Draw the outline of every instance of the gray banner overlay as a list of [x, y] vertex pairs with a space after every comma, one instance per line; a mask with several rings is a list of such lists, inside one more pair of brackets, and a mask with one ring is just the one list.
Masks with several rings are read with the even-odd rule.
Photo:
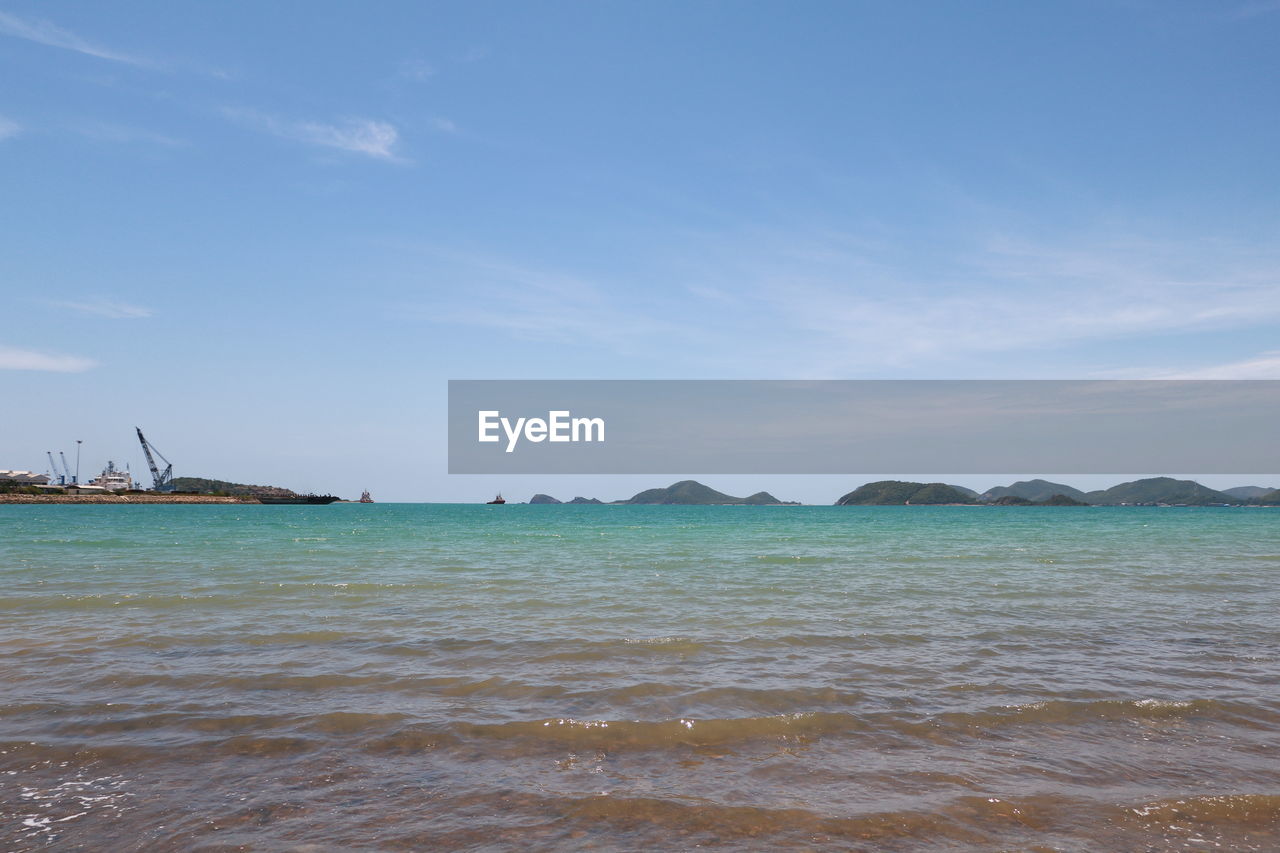
[[449, 382], [449, 472], [455, 474], [1150, 474], [1155, 473], [1246, 474], [1280, 471], [1280, 380], [1103, 380], [1099, 381], [963, 380], [453, 380]]

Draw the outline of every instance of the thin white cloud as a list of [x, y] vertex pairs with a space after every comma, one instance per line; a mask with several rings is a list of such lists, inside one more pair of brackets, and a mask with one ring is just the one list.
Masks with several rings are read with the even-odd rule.
[[1238, 18], [1250, 18], [1275, 12], [1280, 12], [1280, 0], [1262, 0], [1259, 2], [1255, 2], [1243, 5], [1235, 10], [1233, 17]]
[[465, 286], [450, 289], [452, 293], [428, 304], [407, 305], [406, 311], [437, 323], [488, 328], [520, 340], [558, 343], [579, 347], [603, 348], [631, 355], [655, 348], [655, 341], [709, 339], [716, 335], [681, 321], [681, 314], [648, 303], [642, 291], [624, 291], [582, 278], [494, 259], [428, 250], [434, 261], [441, 264], [450, 278]]
[[14, 137], [21, 133], [23, 128], [17, 123], [0, 115], [0, 140]]
[[386, 160], [399, 159], [393, 150], [398, 140], [398, 132], [392, 124], [366, 119], [350, 119], [339, 125], [311, 122], [296, 125], [298, 138], [303, 141]]
[[153, 63], [140, 58], [108, 49], [92, 43], [76, 34], [57, 26], [50, 21], [36, 18], [26, 19], [4, 12], [0, 12], [0, 33], [52, 47], [68, 50], [106, 60], [142, 67], [149, 67]]
[[90, 301], [58, 301], [50, 304], [84, 313], [114, 319], [135, 319], [153, 316], [153, 311], [145, 307], [127, 303], [105, 300], [92, 300]]
[[[950, 254], [914, 251], [909, 243], [865, 241], [842, 235], [751, 234], [727, 239], [700, 238], [662, 258], [622, 260], [608, 277], [595, 279], [466, 260], [432, 274], [467, 283], [432, 306], [436, 319], [492, 329], [516, 337], [587, 345], [627, 356], [667, 352], [678, 346], [689, 369], [719, 374], [821, 378], [878, 375], [900, 371], [971, 369], [975, 364], [1010, 371], [1072, 370], [1072, 364], [1097, 376], [1096, 347], [1105, 343], [1280, 324], [1280, 248], [1205, 240], [1098, 239], [1016, 240], [1003, 236], [974, 241]], [[1220, 374], [1261, 375], [1270, 363], [1261, 360], [1217, 369]], [[657, 280], [677, 287], [645, 287]]]
[[417, 82], [425, 82], [435, 75], [436, 71], [432, 66], [421, 60], [412, 59], [401, 62], [397, 72], [397, 77]]
[[1108, 378], [1203, 380], [1231, 380], [1280, 379], [1280, 349], [1261, 353], [1254, 357], [1238, 361], [1192, 369], [1146, 368], [1136, 368], [1108, 372]]
[[455, 122], [449, 119], [442, 117], [434, 117], [431, 121], [432, 126], [437, 130], [444, 133], [453, 134], [458, 133], [458, 128]]
[[0, 370], [20, 370], [58, 372], [82, 372], [93, 368], [97, 364], [94, 360], [73, 355], [35, 351], [0, 345]]
[[966, 355], [1041, 351], [1048, 348], [1157, 335], [1249, 327], [1280, 320], [1280, 253], [1274, 249], [1191, 241], [1120, 240], [1049, 243], [996, 238], [949, 259], [936, 272], [922, 271], [898, 254], [842, 248], [834, 242], [823, 252], [801, 242], [799, 250], [775, 246], [737, 247], [735, 258], [722, 261], [743, 305], [732, 317], [744, 323], [770, 317], [760, 337], [781, 347], [806, 342], [822, 347], [827, 365], [836, 372], [925, 363]]
[[224, 116], [280, 137], [320, 147], [330, 148], [390, 162], [406, 162], [394, 151], [400, 138], [397, 129], [389, 123], [363, 118], [350, 118], [338, 123], [291, 121], [250, 110], [229, 108], [223, 110]]

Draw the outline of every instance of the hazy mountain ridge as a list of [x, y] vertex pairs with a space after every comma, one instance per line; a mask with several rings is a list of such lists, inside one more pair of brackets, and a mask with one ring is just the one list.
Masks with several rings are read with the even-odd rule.
[[838, 499], [836, 505], [841, 506], [864, 505], [911, 505], [967, 504], [976, 503], [976, 498], [955, 487], [942, 483], [923, 483], [887, 480], [865, 484]]
[[736, 497], [725, 494], [693, 480], [683, 480], [664, 488], [657, 488], [641, 491], [629, 499], [614, 502], [619, 504], [638, 505], [781, 505], [796, 502], [783, 502], [767, 492], [761, 491], [744, 498]]
[[1107, 489], [1088, 492], [1083, 498], [1092, 504], [1105, 505], [1155, 503], [1197, 505], [1239, 503], [1240, 499], [1225, 493], [1214, 490], [1192, 480], [1178, 480], [1167, 477], [1154, 477], [1122, 483]]
[[988, 502], [991, 506], [1089, 506], [1088, 503], [1063, 494], [1055, 494], [1042, 500], [1032, 500], [1015, 495], [1007, 494]]
[[[1154, 477], [1125, 482], [1087, 493], [1074, 487], [1041, 479], [1018, 481], [1006, 486], [992, 487], [980, 495], [973, 489], [949, 484], [890, 480], [867, 483], [839, 498], [835, 505], [934, 505], [951, 504], [1009, 506], [1153, 505], [1167, 504], [1197, 506], [1224, 504], [1280, 505], [1280, 489], [1268, 490], [1264, 487], [1246, 486], [1217, 491], [1192, 480], [1178, 480], [1168, 477]], [[764, 490], [746, 497], [732, 496], [693, 480], [683, 480], [669, 486], [644, 490], [627, 499], [611, 501], [615, 505], [799, 505], [792, 501], [782, 501]], [[206, 484], [205, 488], [230, 494], [270, 494], [273, 487], [247, 486], [220, 481], [183, 478], [183, 482]], [[602, 505], [606, 503], [597, 498], [576, 497], [566, 502], [539, 492], [529, 499], [530, 504]]]
[[1241, 486], [1221, 490], [1223, 494], [1229, 495], [1242, 500], [1256, 499], [1280, 490], [1275, 487], [1247, 486]]
[[1007, 496], [1017, 497], [1034, 502], [1046, 501], [1059, 494], [1080, 501], [1085, 500], [1085, 492], [1070, 486], [1041, 479], [1018, 481], [1008, 486], [993, 487], [978, 497], [985, 501], [994, 501]]

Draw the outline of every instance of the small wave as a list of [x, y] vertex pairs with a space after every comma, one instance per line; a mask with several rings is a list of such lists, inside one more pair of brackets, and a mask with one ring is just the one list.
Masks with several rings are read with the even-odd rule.
[[1280, 795], [1268, 794], [1228, 794], [1159, 800], [1130, 808], [1128, 813], [1140, 822], [1161, 825], [1184, 823], [1192, 824], [1267, 827], [1280, 827]]
[[1051, 700], [1003, 707], [977, 712], [957, 712], [938, 715], [937, 721], [946, 727], [984, 729], [999, 728], [1012, 725], [1047, 724], [1082, 724], [1091, 722], [1161, 720], [1201, 717], [1239, 721], [1253, 717], [1257, 710], [1238, 704], [1214, 700], [1167, 700], [1149, 698], [1134, 700], [1105, 700], [1083, 701]]
[[415, 743], [428, 748], [459, 740], [535, 743], [562, 748], [606, 751], [662, 749], [680, 746], [701, 747], [756, 740], [773, 739], [802, 741], [830, 734], [866, 730], [867, 724], [849, 713], [798, 713], [760, 717], [704, 719], [690, 717], [660, 721], [578, 719], [565, 717], [491, 724], [481, 723], [455, 723], [442, 730], [424, 726], [412, 726], [371, 743], [371, 749], [412, 749]]

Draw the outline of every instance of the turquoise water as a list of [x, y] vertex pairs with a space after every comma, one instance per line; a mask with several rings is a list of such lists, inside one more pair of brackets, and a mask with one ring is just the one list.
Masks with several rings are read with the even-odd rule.
[[0, 506], [0, 849], [601, 849], [1193, 849], [1280, 848], [1280, 510], [1141, 508], [447, 506], [337, 504], [330, 506]]

